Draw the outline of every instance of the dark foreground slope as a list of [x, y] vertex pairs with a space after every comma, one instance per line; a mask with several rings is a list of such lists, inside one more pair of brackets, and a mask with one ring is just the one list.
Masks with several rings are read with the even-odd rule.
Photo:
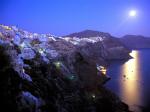
[[[5, 112], [9, 111], [14, 112], [129, 112], [127, 105], [120, 101], [118, 97], [108, 90], [102, 86], [108, 80], [107, 76], [103, 74], [97, 70], [96, 65], [102, 65], [105, 61], [102, 56], [103, 52], [97, 52], [93, 49], [90, 48], [97, 48], [98, 45], [100, 49], [104, 50], [100, 43], [91, 43], [83, 40], [80, 44], [73, 44], [72, 41], [66, 41], [66, 39], [59, 38], [55, 38], [51, 35], [45, 35], [33, 34], [19, 29], [15, 27], [9, 27], [1, 25], [0, 28], [0, 92], [0, 110]], [[99, 59], [89, 58], [93, 55], [102, 57]], [[90, 51], [90, 55], [88, 54]]]

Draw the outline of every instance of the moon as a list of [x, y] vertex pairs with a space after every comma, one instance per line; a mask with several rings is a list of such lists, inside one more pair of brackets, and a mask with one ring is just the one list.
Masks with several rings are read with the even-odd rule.
[[138, 16], [137, 15], [137, 11], [135, 10], [130, 10], [129, 12], [129, 16], [132, 17]]

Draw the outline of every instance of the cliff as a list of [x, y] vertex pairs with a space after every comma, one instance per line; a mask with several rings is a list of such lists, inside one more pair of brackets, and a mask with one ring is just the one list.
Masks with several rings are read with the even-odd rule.
[[123, 59], [128, 59], [130, 58], [129, 54], [130, 50], [123, 44], [121, 43], [119, 38], [114, 37], [108, 33], [96, 31], [90, 30], [84, 30], [84, 31], [73, 33], [63, 37], [69, 37], [72, 42], [73, 40], [77, 43], [79, 41], [81, 42], [86, 40], [92, 43], [92, 42], [95, 43], [95, 41], [97, 45], [93, 44], [96, 46], [101, 46], [101, 50], [99, 47], [99, 50], [94, 48], [94, 51], [101, 51], [101, 55], [101, 56], [98, 56], [101, 57], [102, 56], [102, 58], [106, 60]]
[[[129, 112], [127, 105], [120, 101], [120, 99], [110, 91], [103, 87], [103, 84], [109, 79], [106, 74], [103, 74], [95, 67], [106, 64], [105, 56], [111, 57], [105, 47], [101, 42], [102, 37], [97, 37], [92, 39], [86, 38], [82, 40], [75, 38], [67, 38], [58, 37], [48, 34], [43, 34], [31, 33], [17, 28], [13, 26], [12, 27], [0, 25], [0, 91], [0, 110], [6, 111], [19, 112], [84, 112], [101, 112], [99, 111], [108, 112]], [[120, 52], [120, 48], [118, 48]]]

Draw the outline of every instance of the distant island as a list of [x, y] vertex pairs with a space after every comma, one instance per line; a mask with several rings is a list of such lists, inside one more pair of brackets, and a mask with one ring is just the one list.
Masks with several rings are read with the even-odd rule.
[[[120, 41], [124, 46], [130, 49], [139, 49], [146, 48], [150, 48], [150, 37], [146, 37], [139, 35], [126, 35], [120, 38], [116, 37], [117, 38], [113, 37], [115, 38], [116, 41]], [[89, 30], [85, 30], [83, 31], [74, 33], [64, 36], [64, 37], [68, 36], [66, 37], [77, 37], [81, 38], [85, 37], [83, 38], [88, 37], [86, 38], [91, 37], [103, 36], [108, 37], [112, 37], [114, 36], [112, 36], [108, 33], [106, 33], [98, 31]]]
[[150, 38], [138, 35], [127, 35], [121, 38], [120, 39], [120, 40], [124, 45], [130, 49], [139, 49], [146, 48], [150, 48]]

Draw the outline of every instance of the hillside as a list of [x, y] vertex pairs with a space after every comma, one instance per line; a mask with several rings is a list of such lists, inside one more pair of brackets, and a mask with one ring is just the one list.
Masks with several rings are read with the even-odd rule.
[[[124, 58], [128, 58], [128, 52], [121, 51], [120, 48], [109, 46], [110, 49], [107, 52], [105, 46], [102, 45], [102, 38], [97, 37], [92, 39], [88, 38], [81, 39], [77, 38], [65, 38], [54, 36], [50, 34], [43, 34], [31, 33], [18, 28], [14, 26], [8, 26], [0, 25], [0, 92], [0, 111], [23, 112], [101, 112], [99, 111], [108, 112], [129, 112], [128, 106], [121, 101], [117, 96], [103, 86], [110, 78], [105, 74], [96, 68], [102, 66], [104, 66], [107, 61], [107, 57], [112, 57], [110, 50], [119, 52], [125, 54]], [[112, 59], [120, 59], [120, 55], [119, 57], [114, 56]], [[125, 48], [121, 48], [121, 49], [125, 50]]]
[[89, 41], [92, 40], [90, 41], [95, 41], [101, 45], [103, 49], [103, 50], [98, 49], [101, 51], [105, 51], [102, 53], [100, 53], [104, 56], [102, 57], [109, 60], [110, 59], [127, 59], [131, 56], [128, 55], [130, 51], [129, 49], [124, 46], [124, 44], [122, 44], [118, 38], [112, 36], [108, 33], [101, 32], [97, 31], [89, 30], [85, 30], [80, 32], [70, 34], [66, 36], [62, 36], [65, 38], [69, 38], [67, 39], [70, 40], [73, 42], [74, 39], [74, 42], [78, 42], [75, 40], [84, 40], [88, 39]]
[[108, 33], [101, 32], [97, 31], [89, 30], [85, 30], [83, 31], [74, 33], [64, 36], [65, 37], [75, 37], [82, 38], [95, 37], [100, 37], [98, 36], [102, 37], [101, 36], [107, 37], [111, 35]]

